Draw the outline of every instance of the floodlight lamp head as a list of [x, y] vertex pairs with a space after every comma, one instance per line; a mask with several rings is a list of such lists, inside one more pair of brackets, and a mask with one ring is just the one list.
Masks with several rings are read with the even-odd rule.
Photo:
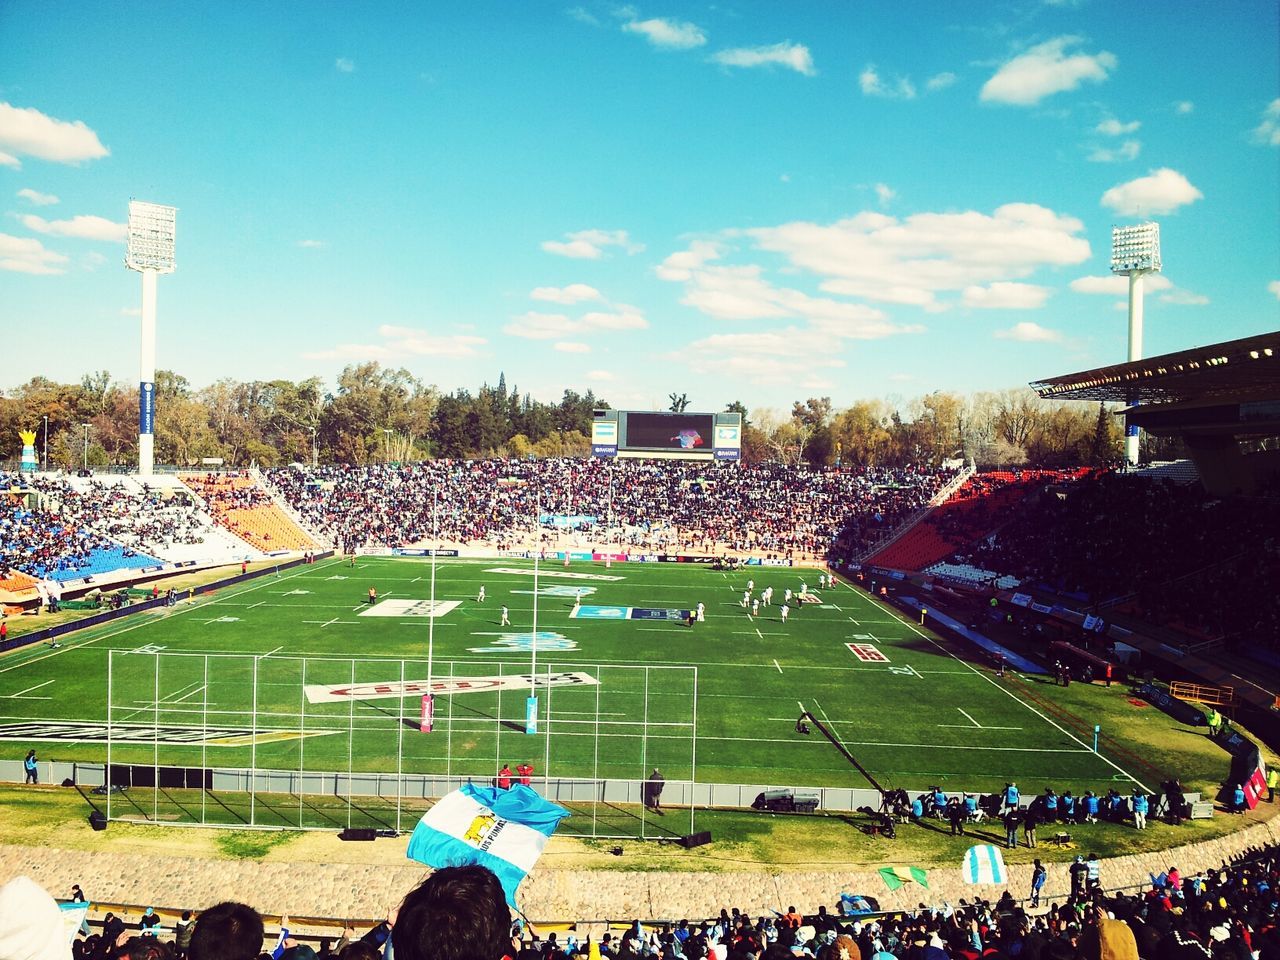
[[125, 265], [129, 268], [140, 272], [150, 270], [159, 273], [172, 273], [175, 269], [175, 242], [176, 208], [135, 200], [129, 202], [128, 241]]
[[1124, 275], [1133, 274], [1158, 273], [1162, 268], [1161, 260], [1159, 223], [1146, 222], [1141, 224], [1126, 226], [1112, 226], [1112, 244], [1111, 273]]

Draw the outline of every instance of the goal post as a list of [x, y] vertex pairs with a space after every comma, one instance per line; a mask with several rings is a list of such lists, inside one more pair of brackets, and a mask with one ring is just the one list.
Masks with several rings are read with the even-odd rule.
[[[688, 811], [688, 833], [694, 833], [696, 810], [697, 667], [540, 662], [534, 675], [526, 663], [467, 660], [435, 661], [429, 691], [425, 660], [112, 650], [108, 655], [105, 739], [109, 778], [119, 789], [107, 795], [107, 817], [168, 824], [315, 830], [360, 827], [396, 832], [409, 831], [432, 801], [466, 782], [492, 784], [503, 764], [533, 766], [532, 785], [549, 798], [571, 808], [560, 834], [605, 839], [676, 837], [684, 833], [682, 818], [653, 816], [645, 805], [644, 782], [656, 767], [665, 779], [663, 806]], [[536, 735], [525, 734], [525, 699], [538, 695], [541, 721]]]

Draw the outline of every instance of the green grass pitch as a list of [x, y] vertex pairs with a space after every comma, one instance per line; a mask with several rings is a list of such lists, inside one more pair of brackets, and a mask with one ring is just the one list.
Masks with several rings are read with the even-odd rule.
[[[377, 613], [431, 597], [431, 563], [420, 559], [360, 558], [353, 569], [345, 560], [324, 561], [220, 591], [208, 598], [71, 636], [58, 651], [42, 646], [0, 660], [0, 725], [24, 721], [102, 721], [107, 717], [108, 651], [162, 652], [162, 657], [116, 654], [110, 658], [113, 724], [228, 729], [218, 744], [113, 745], [113, 762], [394, 774], [397, 770], [491, 778], [502, 762], [533, 761], [539, 776], [641, 779], [656, 765], [668, 779], [750, 784], [866, 786], [859, 775], [824, 737], [794, 731], [801, 705], [823, 720], [885, 787], [997, 790], [1007, 779], [1019, 780], [1025, 791], [1131, 787], [1130, 773], [1154, 789], [1155, 770], [1093, 751], [1083, 736], [1031, 696], [1050, 697], [1072, 713], [1133, 741], [1148, 763], [1193, 782], [1222, 764], [1179, 743], [1166, 716], [1131, 705], [1121, 690], [1075, 685], [1068, 691], [1030, 680], [1003, 680], [846, 583], [818, 592], [816, 570], [756, 567], [730, 573], [677, 564], [542, 563], [539, 576], [537, 670], [584, 672], [599, 682], [541, 692], [539, 733], [524, 734], [526, 690], [459, 693], [438, 698], [435, 732], [417, 732], [418, 695], [312, 703], [303, 686], [384, 685], [425, 679], [429, 632], [435, 679], [527, 674], [534, 602], [533, 563], [522, 560], [439, 560], [435, 572], [435, 600], [457, 604], [435, 618], [371, 615], [366, 591], [378, 588]], [[106, 746], [73, 732], [51, 742], [25, 738], [8, 752], [35, 744], [44, 759], [102, 760]], [[589, 619], [591, 608], [689, 609], [704, 602], [707, 619], [691, 628], [672, 619]], [[748, 580], [775, 589], [774, 603], [753, 617], [739, 604]], [[780, 621], [782, 594], [806, 581], [822, 597]], [[861, 660], [847, 645], [868, 643], [884, 660]], [[503, 604], [510, 608], [511, 627], [498, 624]], [[583, 609], [574, 617], [572, 592], [579, 590]]]

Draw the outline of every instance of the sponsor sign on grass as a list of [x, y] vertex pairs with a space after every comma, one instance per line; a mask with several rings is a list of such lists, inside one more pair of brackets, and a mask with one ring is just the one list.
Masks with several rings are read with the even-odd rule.
[[309, 703], [346, 702], [352, 700], [363, 700], [414, 697], [429, 693], [443, 695], [537, 688], [597, 685], [598, 681], [589, 674], [580, 672], [565, 672], [534, 676], [528, 674], [444, 679], [433, 680], [429, 685], [426, 681], [397, 681], [340, 685], [307, 685], [305, 690]]

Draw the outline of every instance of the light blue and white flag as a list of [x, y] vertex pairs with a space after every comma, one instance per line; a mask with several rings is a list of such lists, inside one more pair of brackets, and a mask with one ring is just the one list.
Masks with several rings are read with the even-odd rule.
[[968, 850], [962, 863], [962, 872], [964, 881], [969, 884], [989, 884], [998, 885], [1007, 883], [1007, 873], [1000, 849], [992, 845], [974, 845]]
[[87, 919], [87, 914], [91, 904], [85, 901], [75, 902], [59, 903], [64, 930], [66, 934], [68, 943], [73, 943], [82, 929], [88, 934]]
[[568, 810], [543, 798], [530, 787], [518, 784], [508, 789], [478, 786], [469, 783], [442, 798], [423, 816], [411, 835], [407, 850], [407, 857], [436, 868], [472, 864], [482, 865], [493, 871], [501, 883], [509, 903], [515, 907], [515, 891], [520, 882], [533, 867], [562, 819], [570, 815]]

